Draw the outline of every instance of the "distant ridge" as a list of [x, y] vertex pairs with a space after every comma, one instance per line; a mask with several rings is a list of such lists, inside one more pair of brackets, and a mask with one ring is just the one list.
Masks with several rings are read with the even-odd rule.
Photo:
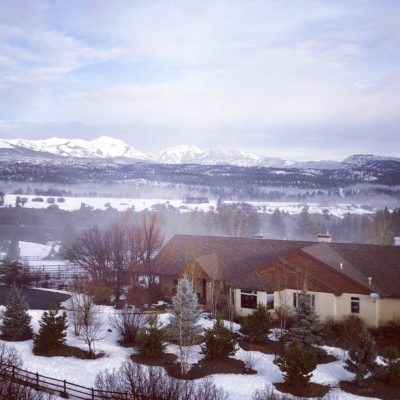
[[68, 157], [90, 159], [122, 159], [126, 160], [168, 164], [229, 165], [251, 167], [294, 168], [311, 169], [342, 169], [350, 166], [364, 168], [369, 166], [373, 167], [385, 163], [400, 163], [400, 158], [358, 154], [350, 156], [341, 162], [330, 160], [299, 162], [272, 157], [267, 157], [234, 149], [219, 148], [206, 151], [194, 146], [184, 145], [171, 147], [154, 154], [142, 152], [130, 146], [121, 140], [106, 136], [101, 136], [94, 140], [70, 139], [54, 137], [42, 140], [10, 139], [0, 139], [0, 157], [7, 157], [49, 158], [60, 157]]

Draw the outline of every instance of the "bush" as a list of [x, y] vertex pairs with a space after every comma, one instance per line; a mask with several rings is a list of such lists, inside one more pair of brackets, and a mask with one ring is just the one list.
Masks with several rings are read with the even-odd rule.
[[229, 396], [222, 390], [217, 388], [213, 383], [211, 379], [203, 379], [199, 381], [181, 380], [170, 377], [163, 368], [157, 367], [148, 367], [128, 361], [126, 362], [117, 370], [108, 371], [102, 372], [97, 375], [95, 384], [97, 389], [104, 391], [116, 391], [124, 393], [128, 392], [128, 398], [133, 399], [141, 398], [152, 399], [187, 400], [197, 399], [202, 400], [227, 400]]
[[359, 335], [365, 327], [365, 323], [357, 316], [353, 315], [348, 316], [344, 317], [338, 322], [339, 328], [339, 334], [342, 338], [345, 344], [349, 349], [354, 348], [358, 340]]
[[143, 357], [154, 359], [163, 355], [165, 350], [165, 344], [166, 332], [161, 326], [158, 321], [158, 317], [154, 316], [149, 318], [149, 326], [145, 328], [139, 329], [137, 340], [138, 344], [138, 348], [139, 354]]
[[249, 337], [250, 341], [258, 342], [263, 343], [266, 339], [266, 335], [268, 334], [271, 327], [272, 318], [265, 305], [263, 304], [259, 304], [256, 310], [251, 314], [245, 317], [242, 321], [240, 331]]
[[200, 347], [202, 347], [202, 353], [208, 358], [227, 358], [231, 355], [234, 355], [236, 351], [236, 343], [230, 330], [224, 326], [223, 321], [218, 318], [214, 325], [211, 329], [205, 329], [204, 334], [204, 344]]
[[111, 299], [112, 291], [110, 288], [99, 286], [92, 286], [89, 291], [92, 296], [93, 296], [93, 300], [96, 305], [110, 305], [111, 303]]
[[127, 303], [131, 305], [133, 305], [137, 307], [141, 307], [145, 304], [149, 304], [150, 302], [150, 298], [149, 294], [147, 290], [141, 286], [137, 284], [133, 284], [135, 285], [130, 286], [128, 290], [127, 299]]
[[288, 400], [292, 397], [282, 394], [276, 393], [272, 387], [266, 386], [265, 388], [256, 390], [252, 397], [252, 400]]
[[375, 342], [365, 327], [358, 336], [358, 343], [354, 348], [349, 351], [349, 356], [346, 362], [345, 369], [355, 374], [356, 383], [359, 387], [363, 387], [364, 380], [369, 373], [375, 372], [376, 366], [375, 358], [376, 360]]
[[34, 335], [33, 348], [34, 353], [38, 353], [47, 352], [57, 348], [64, 344], [66, 339], [67, 317], [65, 310], [61, 315], [57, 315], [59, 311], [55, 308], [53, 308], [43, 313], [39, 322], [39, 326], [40, 326], [38, 334]]
[[378, 376], [382, 379], [387, 382], [396, 382], [400, 383], [400, 351], [399, 347], [395, 346], [389, 346], [384, 349], [382, 356], [383, 360], [386, 364], [380, 366], [378, 372]]
[[284, 374], [285, 382], [291, 384], [307, 384], [312, 376], [312, 371], [317, 367], [317, 359], [314, 353], [303, 348], [299, 342], [294, 342], [289, 348], [285, 350], [283, 355], [276, 359], [274, 362]]
[[131, 344], [135, 343], [136, 337], [139, 330], [143, 325], [145, 321], [145, 317], [143, 312], [141, 309], [134, 307], [124, 307], [123, 309], [115, 310], [113, 315], [111, 318], [111, 324], [118, 332], [123, 338], [123, 342], [127, 344]]

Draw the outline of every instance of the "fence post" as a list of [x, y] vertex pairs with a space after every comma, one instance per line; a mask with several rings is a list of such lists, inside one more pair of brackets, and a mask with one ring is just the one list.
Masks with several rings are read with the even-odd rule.
[[64, 382], [64, 394], [67, 395], [67, 383], [65, 379]]
[[37, 391], [39, 388], [39, 374], [40, 373], [36, 372], [36, 385]]
[[95, 400], [94, 393], [94, 388], [91, 388], [92, 396], [92, 400]]

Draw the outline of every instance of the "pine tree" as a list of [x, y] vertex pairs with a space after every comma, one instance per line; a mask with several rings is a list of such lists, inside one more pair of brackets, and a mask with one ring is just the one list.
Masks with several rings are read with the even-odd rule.
[[57, 348], [64, 344], [66, 339], [67, 317], [65, 310], [61, 315], [57, 315], [59, 311], [55, 308], [51, 308], [50, 310], [43, 313], [39, 322], [39, 333], [34, 335], [33, 348], [34, 353], [47, 352]]
[[138, 338], [137, 338], [139, 354], [144, 357], [153, 358], [153, 359], [162, 356], [165, 350], [165, 331], [160, 325], [158, 321], [158, 317], [156, 316], [154, 317], [150, 317], [149, 322], [149, 326], [145, 328], [140, 329], [138, 333]]
[[20, 253], [19, 242], [14, 236], [10, 241], [8, 245], [8, 247], [6, 251], [6, 259], [11, 260], [16, 260], [20, 257]]
[[6, 340], [26, 340], [32, 338], [32, 329], [30, 325], [31, 317], [27, 312], [28, 308], [28, 305], [18, 289], [14, 285], [10, 290], [5, 312], [4, 311], [3, 322], [1, 326], [2, 338]]
[[284, 239], [286, 236], [286, 227], [280, 211], [279, 208], [276, 208], [271, 216], [270, 225], [271, 223], [271, 229], [273, 234], [275, 238], [280, 239]]
[[190, 349], [195, 339], [196, 335], [200, 334], [201, 328], [197, 323], [200, 316], [198, 311], [196, 311], [198, 301], [197, 296], [194, 292], [192, 286], [191, 282], [186, 276], [179, 281], [176, 294], [172, 300], [172, 314], [170, 318], [170, 325], [169, 327], [171, 336], [178, 342], [180, 352], [181, 372], [186, 375], [188, 364], [188, 358], [190, 353]]
[[204, 344], [200, 347], [202, 347], [202, 352], [206, 357], [211, 358], [227, 358], [231, 355], [234, 355], [236, 352], [236, 343], [230, 330], [224, 326], [223, 321], [218, 318], [211, 329], [206, 329], [204, 333]]
[[263, 304], [259, 304], [256, 310], [251, 313], [244, 318], [241, 324], [241, 332], [249, 337], [250, 341], [260, 343], [265, 342], [266, 336], [268, 334], [271, 327], [272, 318], [265, 305]]
[[349, 357], [346, 361], [345, 369], [355, 374], [356, 383], [359, 387], [363, 387], [363, 382], [366, 376], [370, 372], [374, 372], [376, 367], [376, 358], [377, 354], [375, 348], [375, 342], [365, 327], [359, 334], [359, 341], [355, 348], [349, 351]]
[[315, 354], [303, 348], [299, 342], [294, 342], [289, 348], [285, 350], [283, 355], [277, 358], [274, 362], [284, 374], [285, 383], [293, 384], [307, 384], [312, 376], [312, 371], [317, 367], [317, 359]]
[[299, 216], [297, 224], [296, 229], [295, 229], [297, 237], [302, 240], [306, 240], [313, 239], [315, 238], [316, 230], [316, 228], [311, 219], [310, 215], [308, 211], [309, 207], [307, 205], [305, 206], [304, 206]]
[[320, 329], [319, 318], [315, 311], [312, 301], [312, 296], [304, 290], [297, 294], [297, 306], [295, 310], [293, 325], [290, 331], [290, 339], [292, 342], [297, 341], [304, 347], [310, 347], [313, 345], [322, 345], [322, 339], [314, 333]]

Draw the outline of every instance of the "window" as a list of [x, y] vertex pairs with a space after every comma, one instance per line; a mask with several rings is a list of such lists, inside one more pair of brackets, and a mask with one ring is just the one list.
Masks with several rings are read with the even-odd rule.
[[267, 309], [274, 309], [274, 292], [267, 292]]
[[351, 313], [359, 313], [360, 311], [360, 298], [358, 297], [351, 297]]
[[241, 308], [257, 309], [257, 291], [247, 290], [241, 290]]
[[[293, 293], [293, 307], [296, 308], [298, 307], [298, 304], [301, 300], [302, 302], [302, 297], [301, 293], [295, 293], [297, 292]], [[305, 301], [310, 302], [311, 300], [311, 305], [314, 309], [315, 307], [315, 295], [307, 294], [306, 294], [304, 299]]]

